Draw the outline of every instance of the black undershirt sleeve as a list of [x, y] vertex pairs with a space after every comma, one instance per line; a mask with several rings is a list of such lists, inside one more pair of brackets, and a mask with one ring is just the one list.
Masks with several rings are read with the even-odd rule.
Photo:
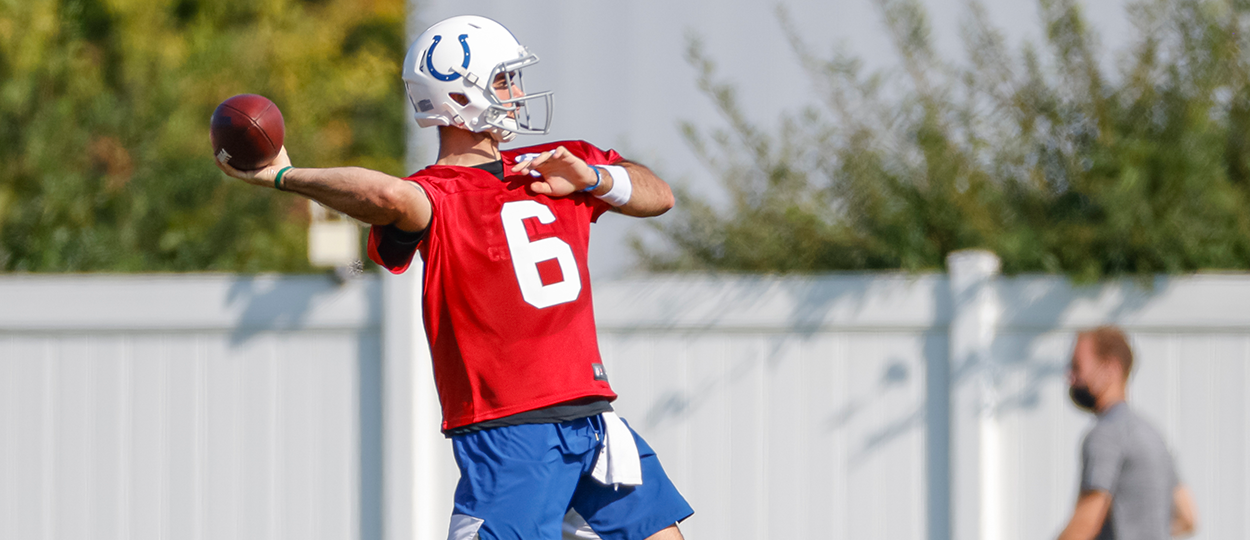
[[377, 252], [385, 266], [393, 268], [404, 266], [413, 256], [418, 244], [425, 236], [425, 230], [416, 232], [404, 231], [392, 225], [381, 226], [380, 240], [377, 245]]
[[386, 225], [383, 235], [386, 240], [392, 242], [405, 246], [415, 246], [425, 235], [425, 230], [412, 232], [400, 229], [394, 225]]

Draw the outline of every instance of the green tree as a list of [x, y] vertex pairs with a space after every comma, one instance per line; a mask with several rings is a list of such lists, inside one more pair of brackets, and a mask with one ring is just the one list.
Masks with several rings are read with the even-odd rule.
[[1250, 268], [1250, 55], [1250, 2], [1222, 0], [1146, 0], [1129, 7], [1137, 38], [1114, 74], [1105, 73], [1090, 29], [1076, 0], [1038, 0], [1045, 42], [1014, 53], [975, 0], [963, 33], [968, 61], [957, 65], [938, 57], [933, 47], [925, 12], [917, 0], [877, 0], [902, 63], [899, 71], [865, 74], [858, 59], [844, 53], [825, 59], [812, 53], [781, 10], [780, 18], [822, 101], [789, 115], [774, 135], [752, 124], [736, 101], [733, 87], [717, 79], [715, 63], [694, 39], [687, 56], [699, 72], [699, 84], [719, 108], [728, 126], [708, 133], [690, 124], [683, 127], [692, 146], [722, 180], [730, 198], [727, 209], [682, 192], [678, 213], [657, 228], [673, 249], [635, 247], [651, 270], [707, 269], [796, 272], [878, 269], [940, 270], [949, 251], [985, 247], [1000, 255], [1006, 272], [1063, 272], [1086, 281], [1110, 275]]
[[257, 189], [226, 179], [214, 166], [208, 140], [208, 119], [218, 103], [236, 93], [261, 93], [281, 107], [287, 124], [286, 144], [296, 162], [304, 166], [357, 164], [397, 174], [402, 172], [405, 104], [396, 55], [403, 53], [404, 0], [0, 0], [0, 269], [10, 271], [306, 271], [306, 201]]

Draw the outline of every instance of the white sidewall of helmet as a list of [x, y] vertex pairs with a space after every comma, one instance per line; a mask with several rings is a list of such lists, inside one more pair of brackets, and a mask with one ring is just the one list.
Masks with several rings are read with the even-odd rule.
[[[529, 55], [512, 34], [500, 24], [485, 17], [467, 15], [449, 18], [433, 25], [419, 36], [407, 52], [403, 67], [403, 76], [418, 125], [422, 127], [453, 126], [476, 132], [488, 132], [500, 140], [511, 140], [516, 132], [487, 123], [492, 104], [498, 102], [491, 93], [491, 73], [504, 62], [515, 62]], [[463, 106], [449, 96], [455, 93], [463, 94], [468, 102]]]

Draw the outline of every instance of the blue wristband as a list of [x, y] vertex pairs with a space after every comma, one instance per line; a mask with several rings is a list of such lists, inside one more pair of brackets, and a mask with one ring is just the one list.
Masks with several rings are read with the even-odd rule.
[[596, 184], [580, 190], [582, 192], [588, 192], [592, 191], [597, 188], [601, 184], [602, 178], [598, 167], [591, 165], [590, 168], [595, 172], [596, 176]]

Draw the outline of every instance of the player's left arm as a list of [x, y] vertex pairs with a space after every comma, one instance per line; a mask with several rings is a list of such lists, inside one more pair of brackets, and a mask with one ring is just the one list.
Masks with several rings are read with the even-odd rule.
[[[612, 208], [616, 212], [635, 217], [649, 217], [661, 215], [673, 207], [675, 200], [670, 186], [656, 175], [646, 166], [627, 160], [617, 164], [623, 167], [628, 174], [632, 185], [632, 195], [625, 204]], [[597, 195], [605, 194], [611, 191], [618, 180], [613, 178], [609, 169], [601, 169], [602, 180], [600, 186], [590, 193]]]
[[[614, 178], [611, 169], [598, 166], [591, 166], [568, 150], [561, 146], [553, 150], [545, 152], [530, 160], [518, 163], [511, 170], [516, 173], [524, 175], [536, 170], [540, 175], [529, 187], [536, 193], [557, 197], [564, 196], [593, 187], [589, 194], [601, 197], [610, 193], [622, 179]], [[663, 214], [674, 206], [674, 196], [668, 184], [643, 165], [628, 161], [617, 163], [628, 175], [632, 191], [628, 200], [613, 207], [616, 212], [635, 217], [649, 217]]]

